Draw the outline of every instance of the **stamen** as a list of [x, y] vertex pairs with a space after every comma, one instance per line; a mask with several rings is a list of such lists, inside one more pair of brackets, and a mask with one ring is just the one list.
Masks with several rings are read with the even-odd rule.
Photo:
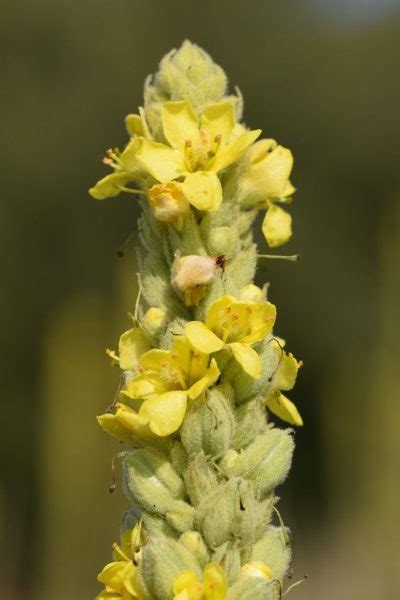
[[119, 185], [117, 185], [117, 188], [121, 190], [119, 191], [122, 191], [134, 194], [138, 194], [147, 196], [147, 192], [146, 191], [134, 188], [130, 188], [125, 186]]
[[290, 255], [279, 255], [261, 254], [256, 255], [261, 258], [286, 260], [294, 262], [296, 262], [302, 259], [300, 254]]
[[120, 556], [121, 556], [123, 560], [128, 561], [130, 560], [121, 549], [119, 545], [117, 543], [113, 543], [112, 546], [113, 550]]

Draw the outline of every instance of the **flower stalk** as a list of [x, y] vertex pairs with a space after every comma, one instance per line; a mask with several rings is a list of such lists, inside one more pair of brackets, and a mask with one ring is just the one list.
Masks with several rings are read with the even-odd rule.
[[273, 523], [277, 498], [274, 490], [285, 480], [293, 458], [293, 431], [283, 424], [302, 426], [302, 419], [294, 403], [283, 394], [293, 388], [301, 363], [284, 349], [285, 342], [273, 333], [277, 312], [267, 295], [267, 286], [260, 288], [254, 282], [258, 257], [299, 259], [295, 256], [258, 254], [252, 231], [259, 209], [266, 210], [262, 230], [269, 248], [281, 246], [292, 236], [292, 218], [282, 204], [289, 205], [295, 190], [289, 179], [293, 163], [292, 153], [270, 139], [260, 139], [261, 130], [249, 130], [242, 122], [242, 99], [240, 93], [228, 97], [226, 73], [202, 50], [188, 41], [162, 59], [158, 72], [146, 81], [144, 108], [125, 119], [130, 140], [122, 151], [116, 148], [107, 151], [104, 163], [114, 170], [90, 189], [90, 195], [99, 200], [127, 193], [142, 206], [136, 237], [141, 287], [131, 328], [120, 336], [118, 351], [106, 351], [121, 371], [121, 384], [114, 402], [98, 419], [101, 428], [127, 446], [121, 457], [123, 487], [131, 507], [123, 518], [121, 543], [114, 545], [113, 560], [97, 576], [104, 588], [96, 598], [115, 600], [234, 600], [255, 598], [280, 599], [291, 562], [290, 536], [282, 522]]

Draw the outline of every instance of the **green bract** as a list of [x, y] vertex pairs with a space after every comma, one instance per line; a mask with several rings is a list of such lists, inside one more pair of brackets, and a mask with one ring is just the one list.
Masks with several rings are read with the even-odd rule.
[[276, 307], [267, 297], [267, 286], [258, 287], [254, 282], [258, 256], [252, 229], [258, 209], [266, 209], [262, 230], [271, 248], [285, 243], [292, 234], [290, 214], [278, 204], [288, 203], [295, 190], [289, 180], [294, 160], [290, 151], [267, 138], [256, 142], [261, 130], [250, 130], [241, 122], [242, 98], [227, 96], [227, 77], [204, 51], [187, 41], [163, 59], [157, 74], [146, 82], [144, 107], [125, 119], [130, 139], [124, 149], [108, 150], [104, 162], [114, 170], [89, 190], [94, 199], [103, 199], [127, 192], [140, 201], [142, 210], [136, 235], [141, 287], [132, 326], [120, 336], [118, 351], [106, 351], [121, 371], [121, 382], [114, 403], [97, 419], [102, 429], [125, 445], [121, 458], [122, 485], [131, 507], [123, 522], [121, 546], [114, 545], [114, 559], [100, 572], [99, 581], [106, 587], [97, 598], [132, 600], [279, 600], [291, 559], [289, 535], [280, 518], [273, 522], [277, 500], [274, 488], [283, 483], [290, 468], [294, 446], [293, 431], [279, 426], [281, 421], [300, 427], [303, 421], [294, 403], [282, 393], [292, 389], [301, 363], [283, 349], [285, 342], [272, 333], [277, 317]]

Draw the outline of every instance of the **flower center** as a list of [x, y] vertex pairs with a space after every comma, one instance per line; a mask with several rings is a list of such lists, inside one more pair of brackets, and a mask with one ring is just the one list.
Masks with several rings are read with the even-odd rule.
[[187, 139], [184, 148], [184, 153], [186, 166], [189, 171], [194, 172], [200, 170], [208, 170], [211, 166], [212, 162], [220, 148], [222, 137], [220, 134], [216, 135], [212, 141], [206, 130], [200, 129], [197, 137], [192, 139]]

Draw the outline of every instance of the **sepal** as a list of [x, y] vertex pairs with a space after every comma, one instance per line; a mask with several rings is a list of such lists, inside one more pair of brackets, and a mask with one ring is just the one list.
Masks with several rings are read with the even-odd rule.
[[224, 395], [224, 386], [219, 386], [208, 390], [205, 399], [202, 397], [193, 403], [187, 412], [181, 430], [181, 439], [184, 446], [189, 455], [195, 453], [203, 451], [207, 455], [214, 456], [228, 449], [234, 434], [235, 428], [235, 420], [234, 413], [231, 401]]

